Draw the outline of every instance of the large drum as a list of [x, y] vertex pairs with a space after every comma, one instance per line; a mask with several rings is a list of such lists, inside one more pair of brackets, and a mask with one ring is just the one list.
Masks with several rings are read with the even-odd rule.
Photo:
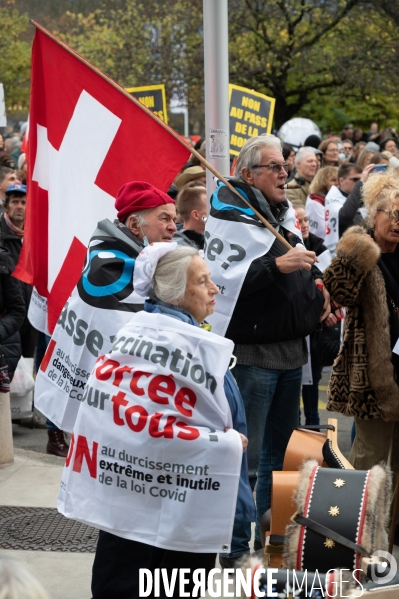
[[388, 536], [387, 532], [391, 494], [391, 475], [382, 466], [376, 466], [367, 471], [321, 468], [314, 459], [304, 464], [295, 498], [297, 513], [293, 518], [293, 522], [287, 529], [284, 562], [286, 568], [324, 572], [334, 568], [347, 568], [351, 570], [361, 567], [362, 557], [368, 556], [377, 550], [388, 550]]

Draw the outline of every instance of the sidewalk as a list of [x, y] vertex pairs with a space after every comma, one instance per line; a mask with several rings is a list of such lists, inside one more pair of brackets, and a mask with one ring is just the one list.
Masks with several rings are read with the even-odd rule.
[[[0, 507], [56, 508], [57, 497], [64, 461], [63, 459], [32, 451], [14, 448], [15, 460], [13, 464], [0, 468]], [[91, 581], [91, 571], [95, 553], [90, 553], [43, 550], [6, 550], [0, 548], [0, 555], [9, 555], [19, 558], [29, 565], [30, 570], [41, 583], [48, 593], [51, 599], [90, 599], [91, 595], [90, 585]], [[0, 544], [1, 542], [2, 516], [0, 508]], [[217, 560], [216, 567], [220, 567]]]
[[[41, 508], [55, 508], [64, 460], [60, 458], [25, 450], [15, 449], [15, 460], [13, 464], [0, 468], [0, 506], [15, 506]], [[83, 553], [58, 551], [28, 550], [8, 550], [0, 549], [0, 555], [8, 555], [17, 556], [29, 565], [31, 570], [47, 591], [51, 599], [87, 599], [91, 597], [90, 586], [92, 565], [95, 553]]]

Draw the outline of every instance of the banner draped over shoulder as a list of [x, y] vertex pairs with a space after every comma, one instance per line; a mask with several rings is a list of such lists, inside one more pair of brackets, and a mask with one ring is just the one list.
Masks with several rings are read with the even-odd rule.
[[120, 328], [131, 319], [132, 313], [141, 310], [144, 300], [133, 292], [133, 273], [135, 258], [142, 248], [137, 245], [115, 225], [106, 219], [100, 222], [89, 243], [83, 273], [76, 287], [67, 302], [59, 318], [49, 345], [36, 378], [35, 403], [39, 410], [62, 430], [72, 432], [87, 380], [98, 356], [110, 351], [114, 337]]
[[[206, 224], [205, 237], [205, 257], [212, 279], [219, 289], [219, 293], [214, 314], [206, 318], [211, 324], [215, 333], [224, 336], [226, 332], [249, 267], [254, 260], [266, 254], [277, 238], [259, 221], [252, 210], [223, 184], [219, 184], [218, 188], [211, 197], [211, 212]], [[259, 211], [263, 214], [270, 212], [269, 217], [274, 221], [268, 205], [262, 193], [254, 188], [243, 185], [243, 188], [252, 190], [253, 197], [249, 198], [246, 192], [235, 180], [234, 182], [239, 192]], [[301, 238], [300, 227], [291, 203], [287, 200], [289, 207], [281, 221], [275, 223], [278, 231], [280, 226]]]
[[333, 257], [335, 256], [335, 249], [339, 239], [339, 212], [344, 204], [346, 199], [345, 197], [336, 186], [332, 186], [326, 197], [325, 206], [326, 233], [325, 235], [324, 242]]
[[172, 135], [171, 130], [139, 103], [135, 104], [129, 94], [67, 46], [48, 32], [36, 30], [32, 50], [32, 82], [31, 86], [28, 175], [28, 196], [23, 245], [20, 259], [14, 274], [18, 278], [36, 287], [39, 294], [48, 299], [48, 329], [51, 333], [62, 309], [79, 278], [90, 236], [98, 221], [106, 218], [115, 219], [114, 200], [120, 187], [130, 181], [145, 181], [165, 191], [188, 158], [189, 150]]
[[324, 240], [326, 231], [326, 227], [325, 208], [324, 203], [325, 199], [323, 197], [320, 201], [309, 196], [308, 195], [305, 208], [309, 221], [309, 231]]
[[234, 518], [242, 455], [242, 445], [239, 434], [231, 428], [225, 433], [224, 428], [232, 426], [231, 412], [224, 392], [223, 381], [234, 348], [231, 341], [165, 315], [141, 312], [119, 331], [110, 354], [99, 357], [85, 388], [62, 478], [57, 507], [64, 515], [125, 538], [168, 549], [196, 552], [229, 551]]

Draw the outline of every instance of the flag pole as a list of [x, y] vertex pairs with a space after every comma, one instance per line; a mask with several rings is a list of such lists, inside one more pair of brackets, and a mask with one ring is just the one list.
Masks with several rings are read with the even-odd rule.
[[195, 149], [188, 145], [182, 137], [156, 115], [141, 103], [121, 86], [71, 48], [64, 42], [55, 36], [36, 21], [31, 19], [30, 23], [39, 30], [46, 35], [89, 68], [106, 81], [146, 113], [161, 126], [165, 129], [190, 152], [209, 170], [246, 204], [247, 206], [251, 208], [257, 217], [272, 234], [288, 249], [292, 249], [292, 247], [281, 234], [272, 227], [272, 226], [227, 180], [202, 156]]

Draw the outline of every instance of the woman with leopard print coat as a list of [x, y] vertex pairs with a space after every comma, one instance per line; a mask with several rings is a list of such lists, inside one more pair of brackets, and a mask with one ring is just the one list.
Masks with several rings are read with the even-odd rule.
[[363, 187], [364, 201], [369, 211], [368, 219], [373, 228], [368, 231], [358, 226], [350, 228], [342, 237], [336, 249], [336, 256], [324, 273], [323, 279], [333, 301], [346, 308], [343, 343], [334, 364], [328, 391], [327, 410], [336, 411], [355, 418], [356, 436], [349, 459], [355, 469], [368, 469], [381, 461], [387, 462], [391, 450], [391, 466], [393, 471], [399, 473], [399, 354], [391, 352], [399, 338], [399, 178], [393, 171], [388, 173], [371, 175]]

